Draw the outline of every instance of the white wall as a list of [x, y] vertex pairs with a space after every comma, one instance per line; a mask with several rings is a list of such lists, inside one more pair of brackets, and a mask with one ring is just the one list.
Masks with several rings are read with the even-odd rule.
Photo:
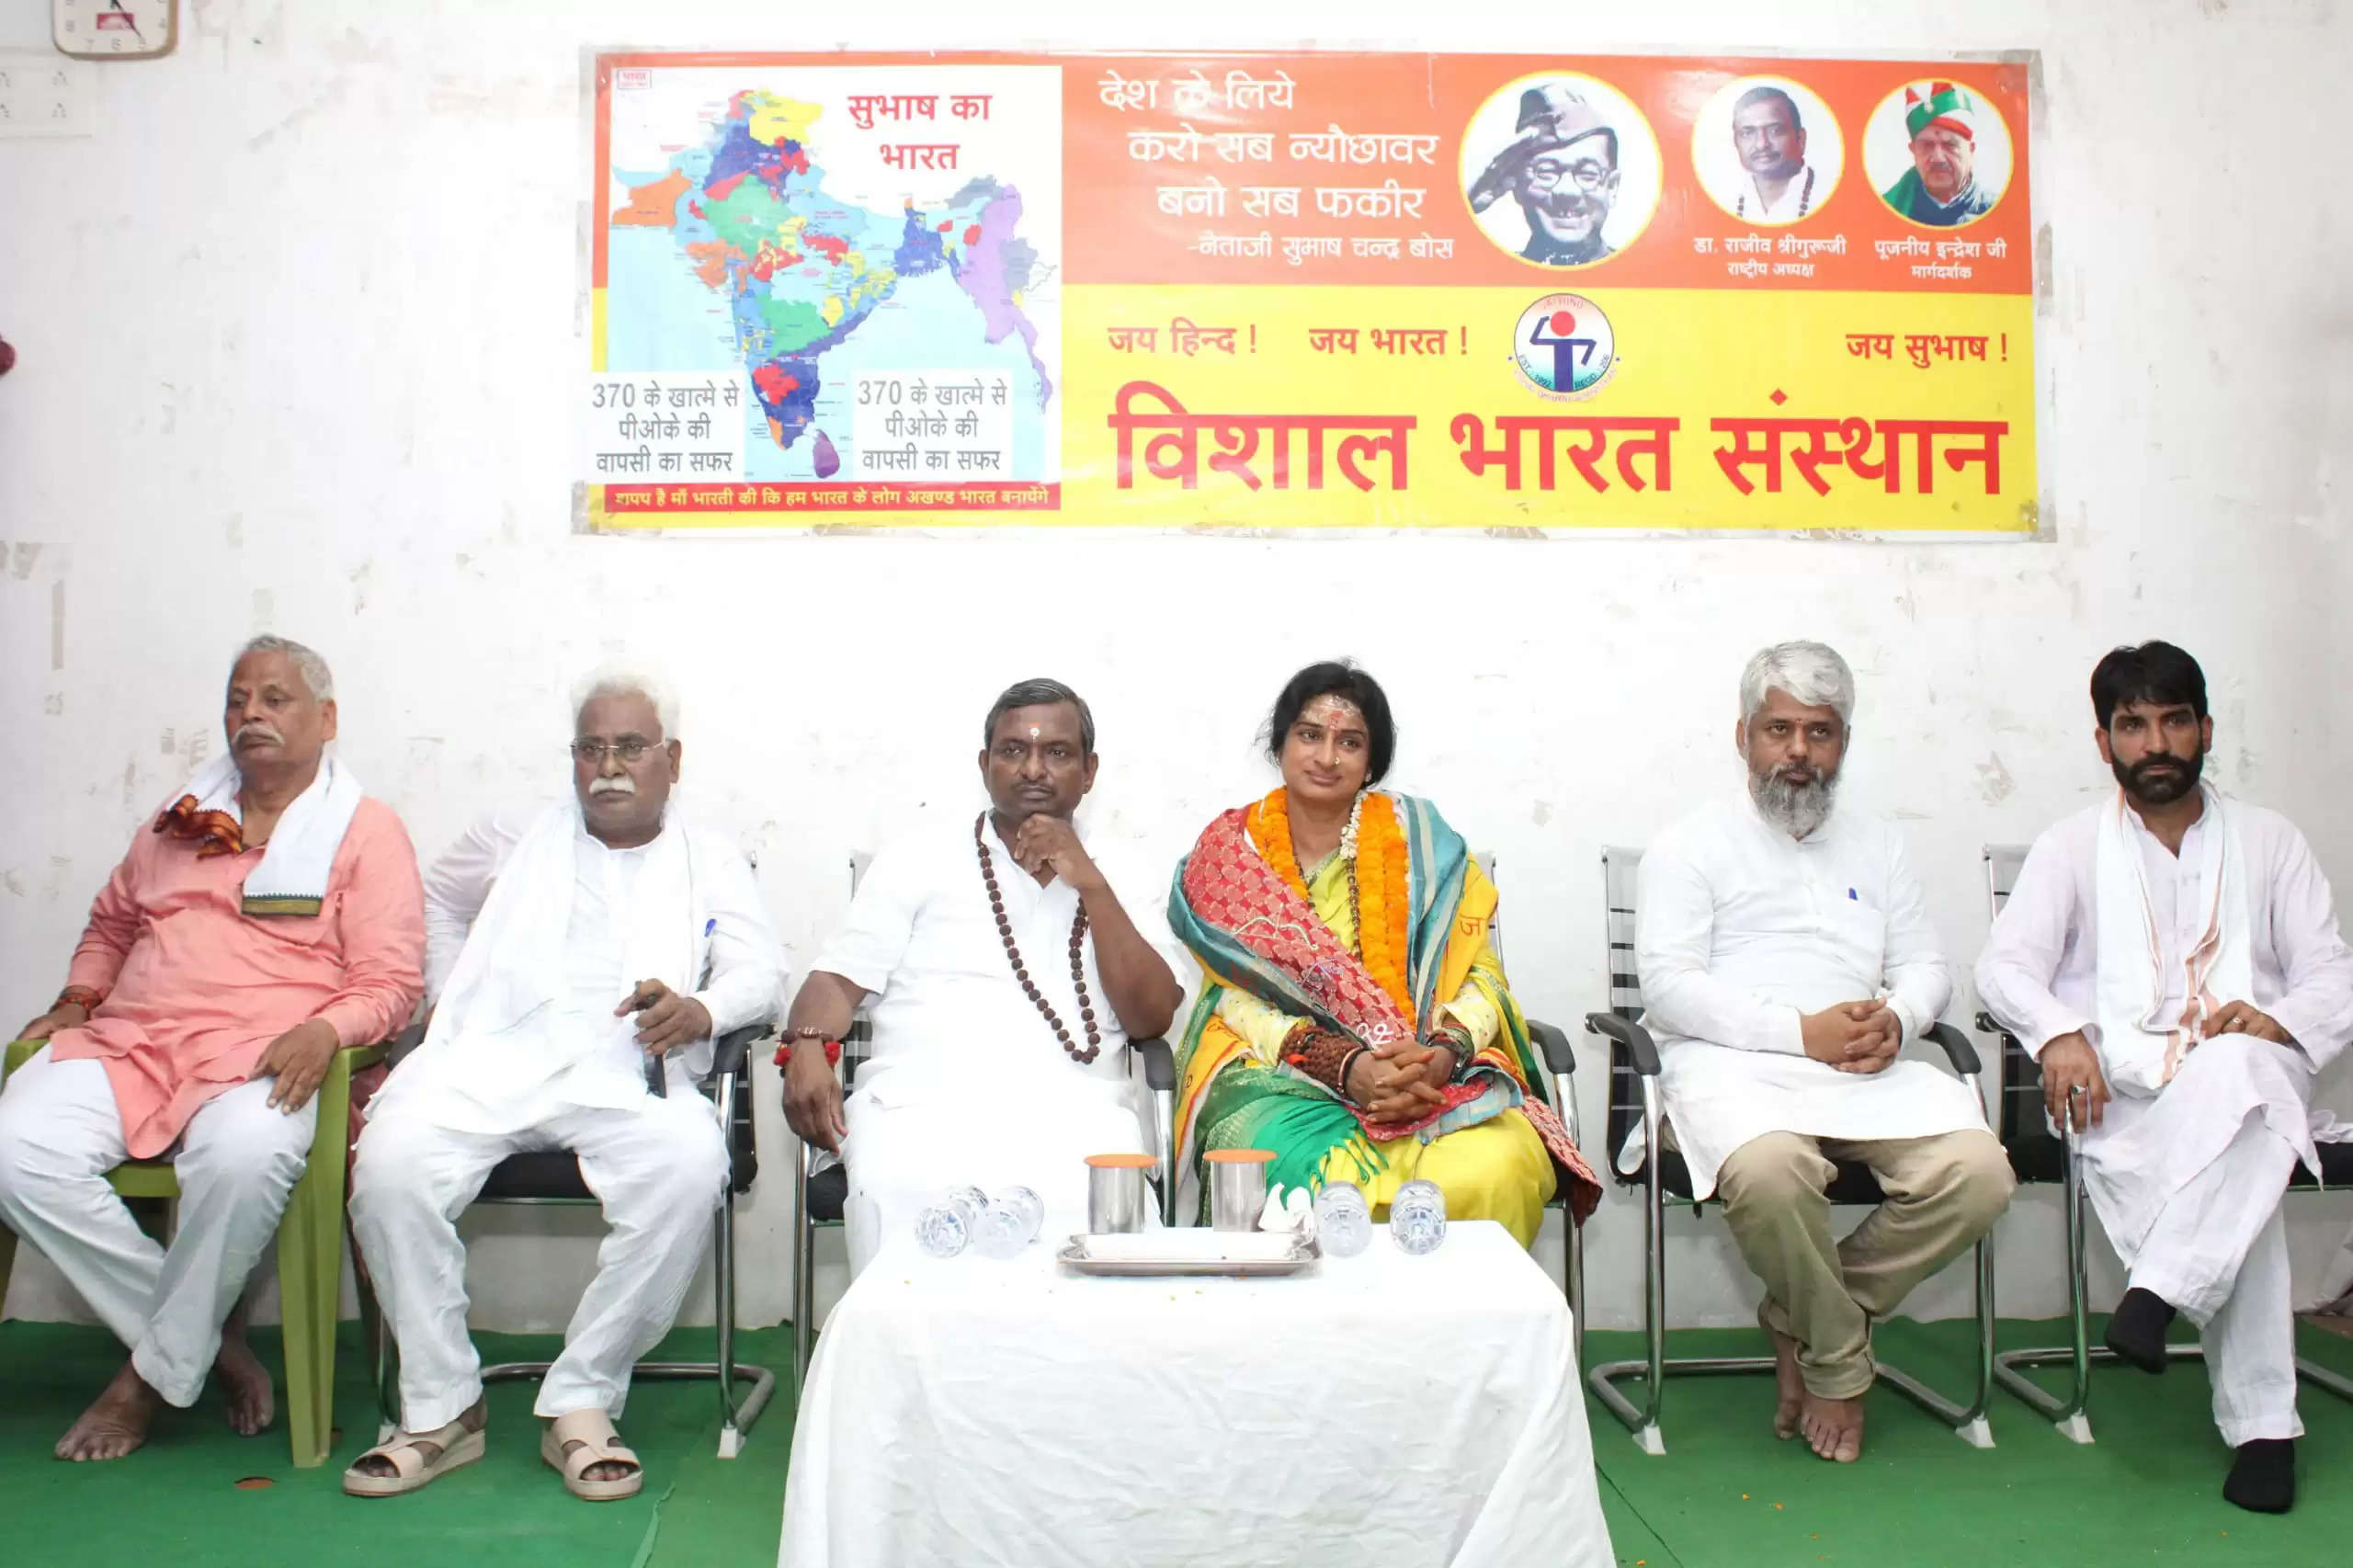
[[[652, 648], [683, 678], [689, 779], [762, 845], [762, 879], [798, 967], [841, 912], [846, 858], [927, 811], [970, 810], [974, 724], [996, 687], [1046, 670], [1089, 694], [1104, 731], [1094, 830], [1180, 845], [1210, 814], [1266, 785], [1248, 742], [1280, 677], [1309, 657], [1355, 653], [1389, 684], [1404, 730], [1396, 783], [1435, 796], [1472, 840], [1500, 854], [1516, 980], [1532, 1013], [1571, 1020], [1602, 998], [1598, 846], [1642, 841], [1735, 767], [1725, 744], [1738, 664], [1759, 642], [1805, 633], [1842, 646], [1863, 682], [1853, 793], [1902, 818], [1961, 968], [1984, 935], [1978, 846], [2026, 837], [2102, 787], [2082, 692], [2091, 661], [2117, 641], [2173, 636], [2206, 662], [2217, 715], [2216, 778], [2299, 820], [2340, 882], [2353, 882], [2331, 611], [2347, 597], [2348, 219], [2327, 159], [2353, 11], [2304, 2], [1792, 0], [1784, 6], [1201, 5], [1168, 10], [908, 1], [826, 17], [766, 3], [491, 7], [189, 0], [176, 58], [100, 72], [98, 133], [83, 142], [0, 142], [0, 329], [21, 357], [0, 388], [0, 719], [24, 767], [0, 833], [0, 1008], [30, 1017], [55, 990], [90, 897], [126, 839], [213, 735], [227, 651], [265, 628], [314, 642], [337, 667], [347, 760], [435, 854], [472, 813], [517, 792], [562, 787], [563, 687], [604, 650]], [[586, 45], [807, 48], [1337, 44], [1526, 51], [1731, 48], [1926, 56], [1940, 50], [2040, 49], [2049, 105], [2036, 170], [2050, 286], [2041, 350], [2057, 412], [2040, 434], [2056, 542], [1974, 546], [1801, 541], [1259, 540], [1176, 537], [604, 540], [568, 532], [584, 198], [580, 50]], [[560, 1324], [590, 1252], [508, 1213], [473, 1219], [480, 1324]], [[746, 1315], [770, 1322], [788, 1310], [786, 1141], [768, 1111], [769, 1175], [741, 1227]], [[1751, 1292], [1716, 1220], [1674, 1226], [1678, 1319], [1745, 1322]], [[1588, 1231], [1596, 1323], [1637, 1321], [1640, 1211], [1616, 1194]], [[2034, 1195], [2003, 1226], [2004, 1306], [2056, 1312], [2054, 1207]], [[2300, 1284], [2309, 1290], [2351, 1214], [2331, 1198], [2291, 1206]], [[47, 1317], [74, 1310], [52, 1272], [27, 1256], [10, 1310]], [[44, 42], [45, 0], [0, 0], [0, 47]], [[1917, 1301], [1925, 1312], [1963, 1304], [1950, 1276]], [[1586, 1117], [1598, 1119], [1602, 1073], [1586, 1072]]]

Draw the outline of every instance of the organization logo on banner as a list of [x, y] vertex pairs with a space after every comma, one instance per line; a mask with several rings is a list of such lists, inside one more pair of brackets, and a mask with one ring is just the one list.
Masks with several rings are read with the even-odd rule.
[[1609, 380], [1617, 366], [1614, 335], [1607, 315], [1589, 299], [1577, 293], [1557, 292], [1538, 299], [1522, 312], [1514, 329], [1514, 363], [1523, 381], [1543, 395], [1568, 402], [1593, 396]]

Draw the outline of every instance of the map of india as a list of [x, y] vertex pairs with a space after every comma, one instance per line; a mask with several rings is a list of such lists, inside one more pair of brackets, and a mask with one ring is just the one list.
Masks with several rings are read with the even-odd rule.
[[1055, 391], [1026, 301], [1051, 271], [1022, 232], [1024, 202], [1017, 186], [977, 172], [936, 205], [907, 199], [893, 211], [835, 197], [813, 152], [825, 106], [756, 88], [734, 92], [701, 140], [688, 142], [654, 169], [613, 170], [626, 195], [610, 214], [614, 234], [667, 230], [674, 249], [671, 263], [724, 305], [734, 351], [776, 450], [802, 450], [815, 478], [829, 479], [841, 468], [847, 388], [839, 383], [884, 314], [894, 312], [893, 342], [913, 334], [918, 355], [935, 342], [940, 367], [972, 365], [985, 345], [1015, 358], [986, 358], [1027, 370], [1015, 383], [1042, 414]]

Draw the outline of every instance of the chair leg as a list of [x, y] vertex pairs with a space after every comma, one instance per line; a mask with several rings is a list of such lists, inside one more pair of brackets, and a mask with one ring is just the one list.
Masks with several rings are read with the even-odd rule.
[[[1559, 1204], [1563, 1219], [1563, 1289], [1573, 1315], [1573, 1350], [1581, 1377], [1584, 1367], [1583, 1349], [1586, 1322], [1581, 1232], [1574, 1220], [1573, 1205], [1565, 1194], [1562, 1194]], [[1565, 1073], [1553, 1075], [1554, 1097], [1572, 1143], [1581, 1145], [1578, 1119], [1574, 1101], [1574, 1085]]]
[[[1665, 1273], [1664, 1243], [1665, 1195], [1658, 1160], [1661, 1116], [1656, 1079], [1646, 1076], [1642, 1081], [1646, 1157], [1644, 1296], [1645, 1300], [1645, 1360], [1604, 1363], [1590, 1369], [1587, 1380], [1592, 1392], [1629, 1430], [1637, 1445], [1654, 1457], [1665, 1452], [1659, 1423], [1667, 1363], [1665, 1354]], [[1645, 1403], [1638, 1410], [1615, 1385], [1617, 1380], [1640, 1373], [1645, 1381]], [[1736, 1364], [1711, 1358], [1687, 1363], [1688, 1370], [1746, 1370], [1748, 1358]]]
[[797, 1407], [805, 1382], [814, 1338], [813, 1225], [808, 1208], [811, 1149], [803, 1142], [795, 1165], [794, 1313], [794, 1399]]
[[733, 1390], [734, 1355], [733, 1351], [735, 1281], [733, 1276], [733, 1194], [732, 1184], [725, 1193], [714, 1221], [714, 1299], [721, 1425], [718, 1451], [720, 1459], [733, 1459], [741, 1452], [742, 1440]]
[[1949, 1425], [1964, 1441], [1978, 1449], [1995, 1447], [1987, 1414], [1994, 1368], [1994, 1334], [1991, 1245], [1982, 1238], [1974, 1248], [1974, 1287], [1978, 1369], [1973, 1403], [1966, 1408], [1940, 1394], [1914, 1375], [1885, 1362], [1873, 1362], [1877, 1380], [1923, 1410]]
[[1586, 1322], [1582, 1233], [1568, 1204], [1563, 1203], [1562, 1208], [1563, 1221], [1563, 1287], [1572, 1316], [1573, 1354], [1581, 1377], [1585, 1367], [1584, 1347]]
[[2296, 1369], [2300, 1379], [2347, 1401], [2353, 1401], [2353, 1380], [2304, 1358], [2299, 1358], [2296, 1362]]
[[1164, 1225], [1172, 1228], [1176, 1224], [1176, 1177], [1174, 1136], [1175, 1095], [1173, 1090], [1154, 1090], [1154, 1094], [1158, 1130], [1162, 1217]]
[[292, 1190], [278, 1235], [290, 1442], [297, 1468], [323, 1465], [331, 1446], [336, 1324], [345, 1223], [346, 1151], [349, 1105], [349, 1060], [338, 1051], [316, 1094], [316, 1129], [304, 1173]]
[[[356, 1267], [364, 1351], [370, 1376], [370, 1392], [376, 1402], [379, 1419], [377, 1443], [389, 1442], [399, 1431], [401, 1410], [397, 1374], [397, 1349], [370, 1278], [363, 1268]], [[360, 1256], [355, 1244], [353, 1253], [356, 1267]]]
[[[1996, 1355], [1994, 1375], [2001, 1386], [2052, 1421], [2062, 1436], [2074, 1443], [2088, 1445], [2094, 1440], [2086, 1413], [2092, 1353], [2088, 1339], [2085, 1257], [2086, 1243], [2077, 1135], [2071, 1127], [2064, 1131], [2065, 1157], [2063, 1189], [2065, 1233], [2065, 1260], [2070, 1296], [2071, 1344], [2064, 1347], [2012, 1350]], [[2064, 1364], [2071, 1367], [2071, 1386], [2065, 1398], [2054, 1397], [2029, 1381], [2019, 1368]]]
[[15, 1233], [0, 1225], [0, 1318], [4, 1318], [8, 1284], [13, 1269], [13, 1262], [17, 1247], [17, 1240]]

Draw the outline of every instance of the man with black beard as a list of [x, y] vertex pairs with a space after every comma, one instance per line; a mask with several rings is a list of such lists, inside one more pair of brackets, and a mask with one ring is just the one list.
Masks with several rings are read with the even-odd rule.
[[[1870, 1330], [1922, 1280], [1972, 1245], [2004, 1210], [2014, 1184], [2006, 1158], [1969, 1087], [1927, 1062], [1896, 1061], [1899, 1047], [1933, 1025], [1951, 994], [1950, 977], [1898, 835], [1889, 824], [1836, 803], [1855, 698], [1852, 672], [1834, 649], [1802, 641], [1763, 649], [1744, 671], [1734, 740], [1746, 766], [1746, 789], [1674, 824], [1645, 854], [1640, 870], [1636, 947], [1648, 1027], [1659, 1049], [1669, 1139], [1684, 1154], [1695, 1197], [1718, 1196], [1744, 1258], [1768, 1287], [1758, 1312], [1779, 1362], [1776, 1436], [1803, 1435], [1815, 1454], [1844, 1462], [1861, 1456], [1863, 1396], [1874, 1378]], [[1880, 1207], [1834, 1245], [1825, 1193], [1837, 1159], [1868, 1164], [1887, 1196]]]
[[2225, 796], [2200, 778], [2213, 736], [2202, 670], [2180, 647], [2156, 641], [2108, 653], [2090, 678], [2097, 751], [2120, 786], [2116, 793], [2048, 828], [2034, 844], [1978, 963], [1978, 990], [1988, 1007], [2039, 1061], [2048, 1114], [2079, 1131], [2086, 1189], [2130, 1277], [2105, 1338], [2119, 1358], [2152, 1374], [2165, 1371], [2166, 1330], [2179, 1314], [2201, 1327], [2217, 1426], [2236, 1454], [2222, 1494], [2243, 1508], [2284, 1513], [2293, 1503], [2296, 1375], [2289, 1259], [2279, 1205], [2296, 1165], [2319, 1172], [2307, 1107], [2313, 1076], [2353, 1039], [2353, 955], [2340, 938], [2329, 886], [2301, 834], [2278, 813]]

